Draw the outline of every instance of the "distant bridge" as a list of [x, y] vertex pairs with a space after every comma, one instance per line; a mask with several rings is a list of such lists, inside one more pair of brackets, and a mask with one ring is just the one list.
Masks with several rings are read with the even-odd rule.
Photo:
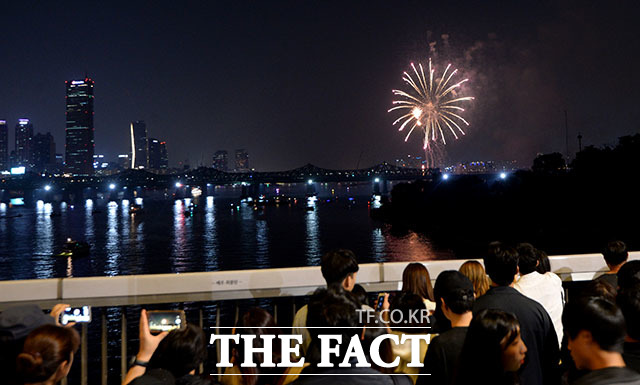
[[51, 191], [78, 196], [90, 197], [98, 193], [108, 192], [117, 186], [118, 190], [123, 188], [143, 190], [170, 190], [182, 189], [186, 186], [206, 187], [239, 184], [256, 187], [261, 184], [294, 183], [304, 183], [311, 184], [333, 182], [362, 182], [369, 181], [377, 185], [378, 190], [386, 190], [386, 182], [394, 180], [407, 180], [430, 179], [439, 171], [431, 169], [402, 168], [385, 163], [381, 163], [372, 167], [348, 170], [337, 170], [321, 168], [311, 164], [287, 171], [251, 172], [225, 172], [212, 168], [203, 167], [179, 173], [169, 174], [157, 174], [144, 170], [126, 170], [114, 175], [104, 176], [82, 176], [68, 177], [34, 174], [27, 174], [23, 176], [11, 176], [0, 179], [0, 201], [5, 201], [14, 196], [29, 196], [36, 191], [41, 196], [45, 196]]

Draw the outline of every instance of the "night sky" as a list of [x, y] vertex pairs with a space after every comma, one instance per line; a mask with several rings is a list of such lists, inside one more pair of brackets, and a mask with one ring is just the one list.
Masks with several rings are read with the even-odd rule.
[[584, 145], [614, 144], [619, 136], [638, 132], [640, 125], [640, 41], [639, 12], [634, 2], [544, 1], [398, 2], [394, 1], [297, 1], [110, 2], [15, 2], [0, 5], [0, 119], [8, 120], [11, 141], [17, 118], [31, 118], [36, 132], [53, 132], [59, 152], [64, 153], [64, 81], [89, 75], [95, 82], [95, 149], [109, 158], [129, 151], [129, 121], [146, 120], [150, 136], [168, 141], [170, 166], [186, 160], [193, 166], [210, 163], [215, 150], [243, 148], [249, 150], [251, 166], [259, 170], [284, 170], [310, 163], [329, 168], [364, 167], [422, 151], [421, 135], [413, 135], [407, 144], [392, 124], [395, 115], [387, 113], [393, 99], [390, 89], [403, 87], [401, 76], [411, 63], [433, 59], [440, 70], [451, 61], [470, 81], [463, 92], [476, 97], [465, 113], [471, 123], [466, 137], [447, 145], [447, 163], [476, 160], [516, 160], [526, 168], [538, 152], [564, 151], [564, 109], [568, 112], [571, 153], [577, 150], [576, 134], [582, 132]]

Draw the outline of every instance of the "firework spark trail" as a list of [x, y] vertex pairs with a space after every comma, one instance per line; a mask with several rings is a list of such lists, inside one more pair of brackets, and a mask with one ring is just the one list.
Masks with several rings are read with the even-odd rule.
[[468, 79], [450, 85], [450, 81], [459, 70], [448, 71], [452, 68], [450, 63], [441, 75], [434, 78], [435, 70], [429, 58], [428, 75], [428, 80], [421, 62], [417, 67], [411, 62], [411, 67], [415, 76], [416, 81], [409, 72], [403, 72], [403, 81], [410, 86], [410, 91], [392, 90], [393, 94], [401, 99], [393, 101], [393, 106], [388, 112], [399, 110], [405, 113], [394, 121], [393, 125], [400, 124], [399, 132], [409, 127], [405, 140], [406, 142], [416, 128], [424, 132], [424, 144], [423, 149], [428, 150], [430, 141], [435, 141], [439, 139], [446, 145], [445, 133], [447, 129], [457, 140], [459, 134], [465, 135], [464, 130], [460, 127], [459, 123], [469, 126], [468, 121], [463, 118], [460, 113], [464, 112], [464, 108], [456, 104], [475, 99], [471, 97], [458, 97], [456, 92]]

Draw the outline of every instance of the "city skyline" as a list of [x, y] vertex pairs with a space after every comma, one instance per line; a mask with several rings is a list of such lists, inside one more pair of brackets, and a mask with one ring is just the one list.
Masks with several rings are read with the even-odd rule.
[[[469, 78], [469, 91], [476, 99], [466, 112], [471, 124], [465, 137], [447, 144], [447, 164], [476, 160], [514, 160], [528, 166], [537, 153], [565, 152], [565, 109], [568, 117], [570, 155], [578, 149], [577, 134], [582, 134], [584, 146], [610, 144], [618, 137], [637, 132], [639, 115], [632, 103], [640, 94], [632, 69], [638, 65], [635, 18], [639, 13], [634, 4], [621, 2], [612, 5], [552, 4], [511, 4], [462, 2], [456, 5], [370, 2], [331, 3], [219, 3], [190, 5], [159, 2], [152, 10], [140, 4], [131, 4], [126, 12], [114, 5], [87, 4], [82, 10], [72, 4], [0, 5], [5, 15], [29, 14], [30, 18], [9, 17], [2, 49], [9, 56], [0, 66], [0, 79], [6, 91], [0, 95], [0, 118], [12, 125], [20, 118], [29, 118], [40, 132], [51, 132], [56, 143], [64, 143], [63, 79], [79, 79], [86, 73], [96, 80], [95, 131], [96, 152], [112, 159], [129, 152], [129, 122], [142, 119], [170, 146], [172, 167], [188, 159], [191, 165], [210, 164], [215, 150], [245, 148], [251, 155], [251, 167], [261, 170], [286, 170], [310, 163], [329, 168], [356, 168], [392, 160], [406, 154], [420, 155], [420, 140], [404, 143], [387, 111], [392, 100], [391, 89], [401, 86], [401, 74], [413, 63], [432, 57], [440, 70], [450, 60]], [[86, 15], [93, 15], [91, 29], [73, 21]], [[23, 34], [24, 28], [31, 26], [39, 33]]]

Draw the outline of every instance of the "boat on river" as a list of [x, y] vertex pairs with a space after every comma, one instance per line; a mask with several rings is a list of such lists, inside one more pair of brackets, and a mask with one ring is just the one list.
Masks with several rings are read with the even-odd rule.
[[76, 241], [70, 238], [69, 237], [63, 246], [62, 251], [54, 256], [59, 257], [80, 257], [89, 255], [90, 249], [90, 245], [86, 242], [80, 241]]

